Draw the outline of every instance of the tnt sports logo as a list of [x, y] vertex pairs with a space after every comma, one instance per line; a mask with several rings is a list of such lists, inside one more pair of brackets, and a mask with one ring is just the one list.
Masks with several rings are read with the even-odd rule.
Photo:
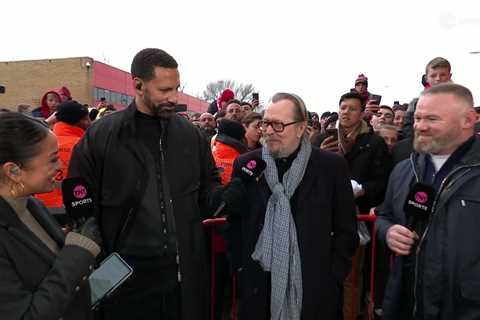
[[417, 192], [415, 195], [415, 200], [419, 203], [423, 204], [427, 202], [428, 201], [428, 197], [427, 193], [423, 192]]
[[73, 192], [74, 197], [78, 199], [82, 199], [86, 197], [87, 196], [87, 192], [86, 188], [82, 185], [76, 185], [78, 186], [74, 187]]
[[246, 166], [247, 166], [248, 169], [253, 170], [257, 165], [256, 161], [254, 160], [252, 160], [248, 162]]

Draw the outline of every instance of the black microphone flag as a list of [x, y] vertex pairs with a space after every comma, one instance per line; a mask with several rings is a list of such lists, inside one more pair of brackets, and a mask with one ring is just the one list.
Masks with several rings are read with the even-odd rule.
[[94, 205], [93, 198], [91, 193], [91, 189], [87, 181], [83, 178], [76, 177], [78, 178], [67, 178], [62, 181], [62, 193], [64, 205], [67, 213], [69, 217], [75, 220], [82, 218], [87, 218], [93, 215], [94, 209]]

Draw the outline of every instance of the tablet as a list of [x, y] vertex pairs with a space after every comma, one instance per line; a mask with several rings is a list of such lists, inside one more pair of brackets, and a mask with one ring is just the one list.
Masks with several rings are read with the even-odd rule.
[[102, 300], [110, 295], [125, 281], [133, 274], [133, 269], [122, 259], [118, 253], [114, 252], [104, 260], [102, 262], [100, 266], [90, 275], [89, 280], [91, 291], [91, 305], [94, 309]]

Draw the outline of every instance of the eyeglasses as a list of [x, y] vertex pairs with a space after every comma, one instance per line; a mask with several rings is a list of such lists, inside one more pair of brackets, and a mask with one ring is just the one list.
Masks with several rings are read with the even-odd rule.
[[266, 131], [270, 125], [274, 131], [278, 133], [283, 132], [285, 128], [286, 127], [303, 121], [295, 121], [288, 123], [285, 124], [281, 122], [277, 121], [269, 121], [263, 120], [259, 122], [259, 126], [262, 131]]

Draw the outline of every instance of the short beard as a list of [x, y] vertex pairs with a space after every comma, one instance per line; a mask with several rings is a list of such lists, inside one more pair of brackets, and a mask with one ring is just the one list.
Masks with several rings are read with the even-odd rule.
[[150, 95], [146, 91], [144, 97], [144, 102], [145, 106], [149, 109], [154, 117], [156, 117], [164, 119], [168, 119], [172, 117], [175, 113], [175, 104], [171, 103], [154, 104], [150, 98]]
[[460, 133], [455, 130], [450, 130], [446, 135], [439, 137], [432, 137], [431, 142], [423, 142], [419, 141], [419, 135], [415, 132], [414, 136], [413, 147], [416, 152], [428, 154], [440, 154], [450, 147], [457, 139]]

